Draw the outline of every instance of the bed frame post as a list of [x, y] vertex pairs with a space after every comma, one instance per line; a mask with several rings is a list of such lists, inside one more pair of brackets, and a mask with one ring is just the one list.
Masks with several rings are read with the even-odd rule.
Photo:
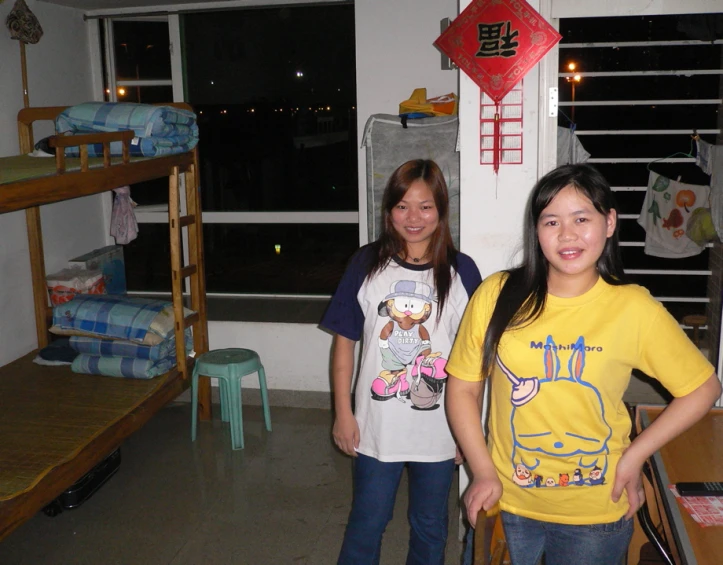
[[[202, 244], [199, 240], [201, 231], [200, 201], [196, 187], [195, 158], [194, 152], [194, 162], [187, 165], [185, 176], [186, 190], [184, 195], [186, 199], [187, 215], [180, 216], [179, 176], [182, 168], [174, 166], [169, 177], [169, 222], [172, 280], [172, 291], [174, 310], [177, 367], [185, 380], [189, 378], [189, 363], [186, 357], [185, 342], [185, 329], [192, 325], [194, 337], [194, 350], [200, 355], [208, 350], [206, 303], [200, 292], [204, 287], [203, 278], [203, 265]], [[211, 419], [211, 401], [210, 380], [204, 377], [199, 384], [199, 412], [202, 419], [207, 420]], [[195, 313], [187, 317], [184, 316], [184, 304], [183, 287], [185, 278], [190, 278], [190, 304]], [[184, 267], [182, 241], [182, 227], [187, 227], [189, 231], [189, 263]]]
[[[196, 266], [195, 272], [190, 276], [191, 307], [199, 316], [199, 323], [194, 325], [194, 348], [196, 352], [206, 352], [209, 348], [205, 278], [202, 214], [198, 177], [198, 151], [196, 147], [193, 151], [193, 164], [189, 166], [185, 174], [185, 184], [187, 212], [188, 216], [195, 218], [194, 222], [189, 223], [188, 228], [189, 262]], [[198, 394], [199, 414], [201, 420], [211, 420], [211, 393], [210, 378], [201, 378], [199, 384]]]
[[48, 330], [50, 313], [48, 303], [48, 295], [45, 270], [41, 220], [39, 207], [26, 208], [26, 219], [30, 259], [34, 304], [38, 348], [45, 348], [49, 342]]
[[[37, 340], [39, 349], [47, 346], [49, 342], [48, 330], [49, 312], [45, 270], [41, 220], [39, 207], [35, 206], [26, 209], [26, 222], [28, 238], [35, 316]], [[28, 123], [18, 120], [18, 129], [20, 150], [23, 155], [32, 152], [34, 143], [33, 137], [32, 122]]]

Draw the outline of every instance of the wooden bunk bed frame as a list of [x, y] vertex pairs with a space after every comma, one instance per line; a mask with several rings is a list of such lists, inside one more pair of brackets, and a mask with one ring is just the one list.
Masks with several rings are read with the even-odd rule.
[[[24, 209], [26, 213], [38, 348], [49, 344], [48, 330], [52, 317], [46, 284], [40, 212], [40, 205], [108, 191], [121, 186], [164, 177], [169, 177], [169, 217], [173, 304], [174, 310], [177, 366], [168, 373], [148, 381], [102, 377], [102, 387], [134, 389], [133, 395], [142, 387], [146, 387], [138, 397], [88, 437], [87, 441], [50, 466], [15, 496], [0, 499], [0, 539], [52, 501], [112, 452], [131, 434], [140, 428], [160, 409], [189, 387], [193, 360], [187, 357], [184, 344], [184, 329], [193, 327], [194, 350], [198, 354], [208, 351], [208, 339], [200, 197], [197, 185], [198, 173], [198, 149], [183, 153], [137, 160], [129, 158], [129, 145], [133, 132], [122, 132], [52, 137], [51, 144], [57, 146], [55, 174], [0, 184], [0, 214]], [[22, 389], [22, 379], [34, 375], [53, 375], [53, 382], [64, 377], [83, 394], [91, 375], [80, 379], [66, 367], [41, 367], [31, 362], [38, 351], [0, 368], [0, 392], [7, 395], [14, 382], [20, 382], [17, 397], [5, 396], [2, 401], [6, 406], [29, 405], [38, 412], [47, 409], [50, 401], [62, 406], [62, 398], [51, 397], [30, 387]], [[40, 120], [54, 120], [66, 107], [23, 108], [18, 115], [19, 144], [22, 155], [33, 151], [33, 123]], [[199, 390], [200, 419], [211, 419], [210, 381], [203, 378]], [[68, 146], [80, 146], [80, 170], [67, 171], [63, 149]], [[102, 168], [89, 165], [87, 144], [103, 143], [104, 153]], [[184, 318], [183, 280], [190, 278], [190, 307], [194, 313]], [[110, 141], [122, 141], [124, 150], [119, 163], [110, 158]], [[185, 226], [188, 234], [189, 264], [184, 265], [180, 233]], [[181, 216], [180, 197], [180, 173], [185, 173], [186, 215]], [[21, 462], [0, 460], [0, 466], [15, 465], [22, 467]], [[29, 425], [16, 431], [27, 438]], [[189, 105], [174, 103], [168, 105], [191, 110]], [[13, 439], [5, 434], [2, 441], [12, 443]], [[36, 393], [41, 399], [32, 407]], [[52, 427], [45, 431], [52, 437]], [[44, 386], [40, 379], [36, 387]]]

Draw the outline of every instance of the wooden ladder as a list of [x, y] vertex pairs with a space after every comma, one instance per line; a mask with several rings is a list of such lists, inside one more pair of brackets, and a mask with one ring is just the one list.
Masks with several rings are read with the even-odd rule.
[[[185, 347], [185, 330], [189, 327], [193, 327], [194, 350], [197, 356], [208, 351], [209, 345], [208, 339], [203, 242], [200, 195], [198, 188], [198, 149], [193, 150], [193, 162], [185, 169], [185, 192], [186, 214], [181, 216], [180, 183], [181, 168], [175, 165], [169, 178], [169, 213], [170, 247], [172, 279], [172, 297], [174, 310], [177, 369], [181, 372], [184, 379], [190, 379], [192, 364], [188, 362]], [[211, 394], [210, 379], [203, 377], [199, 383], [199, 415], [202, 420], [211, 420]], [[189, 279], [190, 301], [189, 307], [194, 313], [184, 316], [184, 304], [183, 287], [185, 279]], [[184, 227], [187, 228], [188, 256], [188, 264], [184, 264], [182, 233]]]

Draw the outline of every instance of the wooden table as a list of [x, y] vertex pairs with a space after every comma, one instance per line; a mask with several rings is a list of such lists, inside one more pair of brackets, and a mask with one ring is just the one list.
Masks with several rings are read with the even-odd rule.
[[[723, 563], [723, 527], [701, 527], [677, 501], [667, 485], [684, 481], [723, 481], [723, 409], [713, 409], [698, 423], [662, 448], [652, 456], [651, 461], [654, 477], [655, 496], [666, 536], [670, 543], [673, 561], [685, 565], [718, 565]], [[644, 431], [663, 410], [664, 406], [637, 406], [636, 427]], [[648, 505], [654, 505], [656, 501], [648, 499]]]

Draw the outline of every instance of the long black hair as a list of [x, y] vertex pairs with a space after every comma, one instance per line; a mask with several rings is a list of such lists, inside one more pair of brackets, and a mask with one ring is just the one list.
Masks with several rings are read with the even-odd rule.
[[395, 255], [407, 260], [407, 248], [405, 239], [394, 229], [392, 221], [392, 210], [401, 201], [412, 184], [419, 180], [423, 181], [432, 193], [439, 218], [437, 227], [430, 240], [428, 249], [433, 269], [433, 275], [438, 301], [437, 319], [438, 321], [450, 291], [451, 281], [451, 266], [456, 265], [456, 253], [449, 226], [449, 201], [447, 185], [442, 172], [438, 165], [432, 160], [417, 159], [404, 163], [391, 174], [386, 186], [382, 201], [382, 226], [379, 238], [374, 242], [375, 258], [369, 269], [369, 277], [381, 271]]
[[[482, 371], [484, 376], [489, 376], [494, 366], [498, 346], [504, 332], [508, 329], [517, 328], [530, 323], [541, 315], [546, 303], [549, 264], [542, 251], [537, 234], [537, 223], [542, 212], [563, 188], [572, 186], [591, 201], [596, 210], [607, 217], [612, 210], [617, 211], [617, 205], [607, 180], [593, 166], [582, 164], [560, 166], [541, 178], [534, 187], [528, 202], [524, 219], [523, 260], [521, 265], [508, 271], [508, 275], [495, 306], [484, 338]], [[602, 253], [597, 262], [598, 272], [605, 282], [612, 285], [627, 284], [619, 248], [619, 222], [616, 222], [614, 233], [607, 239]]]

